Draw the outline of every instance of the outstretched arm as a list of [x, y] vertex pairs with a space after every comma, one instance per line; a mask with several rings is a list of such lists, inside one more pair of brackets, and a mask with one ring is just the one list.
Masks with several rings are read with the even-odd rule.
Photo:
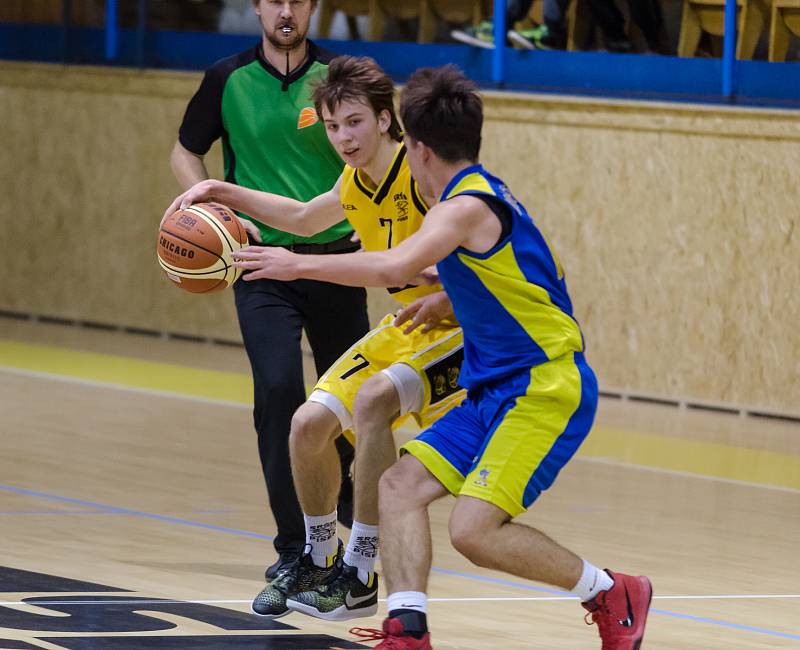
[[459, 197], [438, 205], [429, 211], [420, 230], [394, 248], [384, 251], [334, 255], [297, 255], [280, 248], [249, 247], [235, 254], [235, 266], [251, 272], [245, 275], [244, 279], [270, 278], [284, 280], [302, 278], [322, 280], [352, 286], [377, 286], [384, 287], [403, 286], [426, 269], [472, 238], [476, 228], [481, 228], [485, 219], [484, 204], [471, 197]]
[[175, 211], [203, 201], [215, 201], [246, 214], [264, 224], [274, 228], [302, 236], [311, 236], [341, 221], [344, 217], [339, 195], [340, 179], [331, 190], [305, 202], [278, 195], [239, 186], [231, 183], [210, 179], [199, 182], [175, 199], [165, 212], [164, 218]]

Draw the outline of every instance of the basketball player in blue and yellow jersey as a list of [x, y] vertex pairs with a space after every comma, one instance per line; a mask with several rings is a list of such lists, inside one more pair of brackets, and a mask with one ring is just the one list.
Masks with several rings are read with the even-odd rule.
[[[466, 394], [457, 381], [463, 354], [462, 335], [447, 297], [439, 284], [430, 285], [411, 278], [388, 290], [404, 306], [403, 317], [414, 317], [413, 325], [397, 326], [394, 315], [388, 315], [371, 332], [352, 346], [319, 380], [308, 400], [294, 415], [290, 437], [292, 470], [300, 503], [305, 514], [308, 552], [293, 569], [270, 582], [252, 604], [256, 614], [276, 617], [294, 610], [334, 621], [371, 615], [377, 610], [377, 579], [374, 569], [378, 546], [378, 479], [397, 458], [391, 429], [403, 416], [412, 415], [423, 428], [458, 404]], [[431, 197], [425, 197], [412, 177], [393, 104], [393, 83], [372, 59], [343, 57], [332, 60], [326, 80], [316, 87], [314, 98], [330, 140], [347, 165], [333, 189], [306, 203], [214, 181], [206, 181], [175, 200], [167, 213], [181, 205], [212, 197], [274, 228], [303, 235], [314, 234], [347, 217], [366, 251], [385, 251], [396, 247], [421, 228]], [[340, 473], [334, 441], [342, 433], [356, 443], [354, 522], [348, 545], [337, 567], [336, 578], [314, 585], [315, 567], [326, 567], [337, 557], [336, 507]]]
[[449, 493], [457, 497], [448, 527], [454, 547], [476, 564], [565, 589], [578, 596], [599, 630], [603, 650], [634, 650], [640, 647], [652, 592], [649, 579], [599, 569], [534, 528], [514, 522], [550, 486], [590, 431], [597, 404], [597, 382], [584, 354], [584, 340], [573, 311], [560, 262], [530, 215], [503, 182], [478, 164], [483, 107], [473, 84], [454, 66], [415, 72], [402, 92], [401, 107], [409, 165], [424, 194], [439, 196], [419, 231], [390, 250], [333, 256], [298, 256], [282, 250], [251, 248], [238, 253], [239, 265], [254, 277], [323, 279], [350, 285], [398, 286], [434, 263], [464, 332], [464, 358], [460, 381], [468, 390], [468, 398], [403, 447], [404, 454], [380, 479], [380, 509], [383, 565], [387, 584], [389, 613], [382, 630], [358, 631], [363, 638], [382, 639], [378, 649], [431, 649], [426, 617], [426, 590], [432, 555], [427, 505]]

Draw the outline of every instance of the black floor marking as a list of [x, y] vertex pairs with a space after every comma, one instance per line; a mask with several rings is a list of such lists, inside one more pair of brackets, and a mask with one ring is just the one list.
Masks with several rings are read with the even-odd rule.
[[91, 592], [121, 592], [130, 593], [129, 590], [96, 583], [89, 582], [7, 567], [0, 566], [0, 593], [12, 593]]

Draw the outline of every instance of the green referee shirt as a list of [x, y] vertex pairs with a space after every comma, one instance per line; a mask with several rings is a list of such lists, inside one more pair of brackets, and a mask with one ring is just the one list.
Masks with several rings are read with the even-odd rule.
[[[207, 70], [199, 89], [188, 105], [179, 133], [179, 141], [188, 151], [204, 156], [217, 138], [222, 138], [226, 180], [240, 185], [306, 201], [332, 188], [342, 171], [343, 163], [329, 142], [323, 124], [317, 117], [311, 98], [314, 84], [327, 75], [327, 64], [335, 55], [322, 51], [309, 40], [307, 61], [287, 76], [264, 59], [261, 45], [217, 62]], [[323, 243], [342, 238], [353, 231], [347, 220], [311, 237], [303, 237], [258, 224], [264, 244], [283, 245], [295, 243]]]

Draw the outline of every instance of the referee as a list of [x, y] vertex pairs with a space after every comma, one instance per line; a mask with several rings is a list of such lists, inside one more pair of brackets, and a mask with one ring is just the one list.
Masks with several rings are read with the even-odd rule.
[[[209, 177], [203, 158], [215, 140], [222, 138], [225, 180], [241, 185], [306, 201], [334, 187], [344, 165], [330, 144], [311, 100], [312, 85], [327, 75], [327, 62], [334, 56], [317, 48], [307, 37], [311, 16], [316, 8], [317, 0], [252, 0], [264, 31], [261, 44], [215, 63], [206, 73], [198, 90], [188, 104], [171, 157], [172, 170], [184, 190]], [[311, 280], [282, 281], [262, 280], [234, 284], [237, 314], [254, 381], [254, 420], [261, 464], [278, 533], [273, 543], [279, 559], [265, 571], [269, 580], [285, 565], [297, 558], [305, 545], [305, 526], [291, 476], [288, 442], [291, 416], [306, 399], [300, 342], [303, 328], [311, 346], [318, 375], [322, 374], [334, 361], [369, 330], [365, 290]], [[351, 252], [358, 247], [351, 242], [352, 227], [344, 221], [311, 237], [301, 237], [258, 224], [262, 245], [285, 247], [297, 253], [328, 254]], [[352, 485], [348, 476], [353, 449], [341, 436], [338, 440], [344, 478], [339, 503], [339, 520], [349, 527], [352, 519]]]

